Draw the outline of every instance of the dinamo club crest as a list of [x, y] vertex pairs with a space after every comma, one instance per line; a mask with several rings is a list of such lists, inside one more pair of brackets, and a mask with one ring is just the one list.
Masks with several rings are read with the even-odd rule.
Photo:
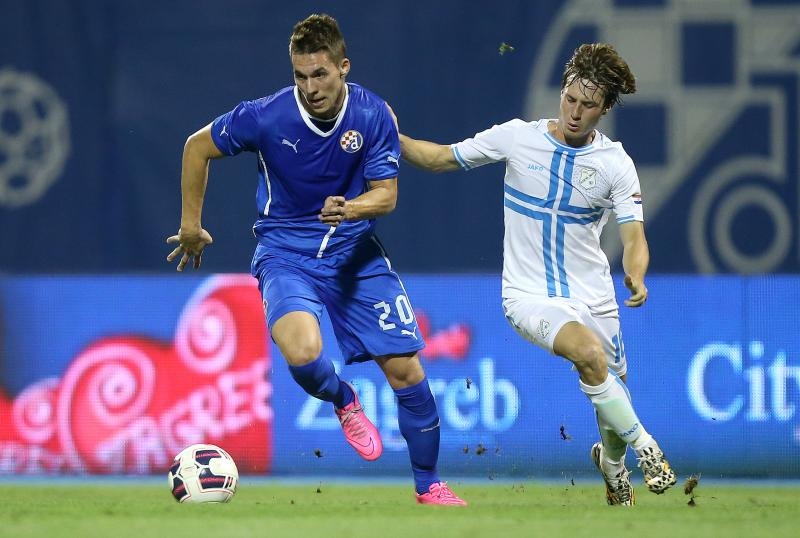
[[340, 145], [343, 150], [348, 153], [355, 153], [363, 146], [363, 137], [360, 132], [353, 130], [349, 130], [343, 134], [340, 140]]

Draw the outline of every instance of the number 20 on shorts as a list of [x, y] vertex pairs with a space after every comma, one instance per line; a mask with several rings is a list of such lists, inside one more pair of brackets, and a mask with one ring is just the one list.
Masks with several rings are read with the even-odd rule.
[[[406, 296], [401, 294], [395, 298], [394, 305], [400, 320], [403, 324], [408, 325], [414, 321], [414, 315], [408, 300]], [[378, 322], [383, 331], [387, 331], [396, 328], [396, 324], [391, 322], [386, 321], [392, 313], [392, 306], [384, 300], [372, 306], [377, 310], [381, 311]]]

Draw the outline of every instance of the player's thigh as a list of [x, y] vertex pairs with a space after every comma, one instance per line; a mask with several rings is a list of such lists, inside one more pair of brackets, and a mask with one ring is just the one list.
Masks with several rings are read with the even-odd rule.
[[[599, 340], [609, 369], [619, 376], [623, 377], [628, 369], [618, 316], [614, 313], [603, 317], [593, 316], [586, 305], [572, 300], [557, 298], [532, 297], [523, 299], [504, 299], [503, 306], [507, 319], [516, 332], [527, 340], [548, 351], [569, 358], [577, 353], [577, 347], [584, 346]], [[559, 335], [559, 345], [556, 353], [555, 342]]]
[[412, 354], [424, 347], [424, 341], [418, 329], [413, 309], [399, 276], [391, 270], [382, 255], [368, 259], [359, 265], [359, 269], [329, 284], [324, 291], [326, 305], [341, 351], [346, 362], [362, 361], [370, 358]]
[[278, 318], [274, 323], [270, 332], [272, 338], [289, 364], [296, 366], [307, 364], [318, 358], [322, 351], [322, 341], [319, 323], [314, 315], [305, 311], [291, 311]]
[[554, 344], [556, 337], [564, 326], [572, 322], [582, 324], [583, 322], [579, 312], [574, 305], [564, 299], [533, 296], [528, 298], [518, 299], [504, 299], [503, 308], [507, 320], [514, 330], [526, 340], [554, 354]]
[[259, 264], [258, 279], [267, 322], [272, 337], [287, 358], [292, 355], [310, 353], [309, 348], [321, 348], [321, 339], [319, 324], [323, 308], [323, 303], [317, 292], [313, 278], [307, 274], [302, 265], [302, 259], [294, 260], [289, 256], [281, 256], [267, 255]]
[[609, 370], [610, 370], [620, 377], [624, 376], [627, 371], [627, 361], [624, 344], [620, 327], [619, 318], [616, 314], [600, 317], [591, 315], [587, 313], [584, 317], [584, 323], [596, 334], [599, 339], [604, 352]]
[[575, 363], [582, 363], [584, 364], [593, 360], [595, 351], [598, 347], [603, 348], [598, 336], [593, 329], [589, 327], [582, 322], [576, 321], [570, 321], [562, 326], [555, 336], [553, 342], [553, 352], [558, 355], [566, 358]]

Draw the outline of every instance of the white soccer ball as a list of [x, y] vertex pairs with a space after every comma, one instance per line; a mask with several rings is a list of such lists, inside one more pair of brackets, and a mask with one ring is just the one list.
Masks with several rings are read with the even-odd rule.
[[168, 481], [172, 495], [179, 503], [220, 503], [229, 502], [234, 496], [238, 483], [239, 477], [238, 470], [234, 461], [226, 451], [214, 445], [206, 444], [194, 444], [181, 451], [175, 458], [168, 474]]

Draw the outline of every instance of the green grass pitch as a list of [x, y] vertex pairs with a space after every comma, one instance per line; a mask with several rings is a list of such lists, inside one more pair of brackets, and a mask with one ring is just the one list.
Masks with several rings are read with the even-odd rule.
[[436, 507], [416, 505], [408, 485], [371, 483], [319, 482], [303, 484], [266, 481], [250, 481], [245, 478], [232, 502], [224, 505], [180, 505], [171, 498], [166, 485], [138, 482], [0, 483], [3, 491], [0, 501], [0, 536], [17, 537], [224, 537], [340, 537], [409, 538], [553, 536], [578, 537], [626, 536], [657, 537], [800, 537], [800, 488], [797, 484], [701, 483], [695, 490], [693, 506], [680, 484], [659, 497], [638, 486], [636, 507], [610, 507], [605, 504], [602, 482], [573, 484], [557, 482], [484, 483], [451, 481], [450, 485], [471, 504], [467, 507]]

